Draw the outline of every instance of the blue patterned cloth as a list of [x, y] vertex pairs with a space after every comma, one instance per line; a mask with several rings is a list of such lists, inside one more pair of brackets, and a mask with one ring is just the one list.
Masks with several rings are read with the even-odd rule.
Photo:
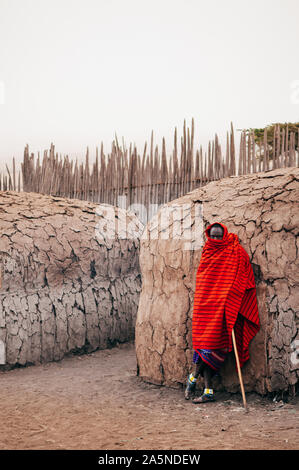
[[227, 349], [220, 349], [214, 350], [202, 349], [198, 351], [194, 351], [193, 359], [193, 363], [197, 364], [201, 359], [210, 366], [213, 370], [218, 371], [221, 367], [226, 357], [227, 353]]

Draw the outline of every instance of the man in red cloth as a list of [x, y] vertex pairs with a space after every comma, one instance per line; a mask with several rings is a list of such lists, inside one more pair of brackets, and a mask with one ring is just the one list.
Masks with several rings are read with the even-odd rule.
[[260, 327], [254, 276], [248, 255], [240, 243], [237, 235], [233, 233], [228, 233], [227, 227], [220, 223], [215, 223], [208, 226], [205, 232], [207, 237], [197, 271], [192, 323], [192, 339], [194, 352], [193, 361], [195, 365], [195, 372], [189, 375], [185, 392], [185, 398], [189, 399], [195, 393], [196, 382], [199, 375], [204, 376], [205, 386], [204, 392], [200, 397], [193, 399], [193, 403], [201, 403], [214, 400], [213, 390], [211, 386], [211, 379], [213, 374], [218, 372], [228, 352], [232, 351], [232, 329], [234, 328], [240, 364], [241, 368], [249, 358], [249, 343], [258, 331]]

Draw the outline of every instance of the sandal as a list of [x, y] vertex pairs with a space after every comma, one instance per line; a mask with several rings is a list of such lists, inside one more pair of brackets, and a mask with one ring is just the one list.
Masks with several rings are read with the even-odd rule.
[[200, 403], [211, 402], [215, 401], [213, 394], [205, 394], [205, 393], [199, 397], [192, 400], [192, 403], [196, 404]]
[[188, 378], [187, 383], [187, 385], [185, 391], [185, 399], [188, 400], [194, 395], [196, 386], [196, 382], [190, 383]]

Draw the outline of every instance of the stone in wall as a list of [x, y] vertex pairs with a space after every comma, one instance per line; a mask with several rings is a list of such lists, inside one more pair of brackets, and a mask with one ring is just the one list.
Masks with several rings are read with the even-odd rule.
[[[242, 245], [249, 255], [255, 274], [261, 329], [250, 344], [250, 359], [242, 369], [246, 390], [263, 394], [271, 391], [286, 390], [298, 383], [299, 361], [294, 348], [299, 349], [298, 247], [299, 213], [298, 209], [299, 191], [299, 168], [287, 168], [238, 177], [231, 177], [213, 182], [163, 206], [157, 215], [147, 225], [141, 240], [140, 251], [140, 263], [142, 278], [142, 288], [137, 316], [135, 338], [138, 372], [143, 379], [152, 383], [174, 386], [185, 384], [187, 375], [192, 369], [192, 314], [196, 274], [205, 240], [201, 239], [204, 229], [213, 222], [220, 221], [226, 225], [229, 231], [238, 235]], [[214, 388], [235, 392], [240, 390], [233, 352], [229, 355], [219, 377], [214, 379]]]
[[6, 345], [6, 363], [10, 365], [60, 360], [67, 352], [79, 350], [91, 351], [97, 348], [106, 348], [117, 342], [124, 342], [133, 339], [141, 283], [139, 263], [139, 236], [144, 228], [135, 215], [122, 209], [105, 204], [99, 204], [32, 193], [0, 192], [0, 271], [2, 279], [0, 290], [0, 338]]

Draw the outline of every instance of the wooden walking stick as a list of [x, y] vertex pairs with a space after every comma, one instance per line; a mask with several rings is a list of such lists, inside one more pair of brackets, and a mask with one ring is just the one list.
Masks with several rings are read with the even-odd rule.
[[237, 348], [235, 336], [234, 329], [232, 329], [232, 336], [234, 351], [237, 365], [239, 380], [241, 388], [242, 395], [245, 411], [249, 411], [247, 409], [247, 405], [246, 400], [245, 393], [242, 376], [238, 353]]

